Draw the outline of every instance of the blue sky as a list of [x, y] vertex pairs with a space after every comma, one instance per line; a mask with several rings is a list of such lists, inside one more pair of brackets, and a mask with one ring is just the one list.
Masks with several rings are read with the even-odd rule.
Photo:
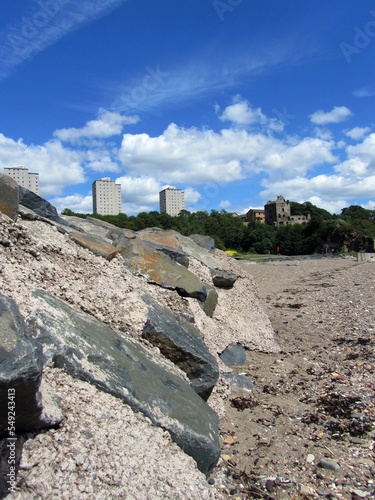
[[280, 195], [298, 202], [308, 201], [337, 214], [344, 207], [355, 203], [373, 209], [375, 203], [375, 4], [368, 0], [173, 0], [25, 0], [20, 2], [2, 2], [0, 21], [0, 168], [22, 165], [40, 173], [40, 193], [60, 210], [66, 207], [78, 212], [92, 212], [91, 185], [94, 180], [107, 176], [122, 184], [123, 211], [128, 214], [158, 209], [158, 192], [171, 184], [185, 191], [186, 207], [189, 211], [223, 209], [242, 213]]

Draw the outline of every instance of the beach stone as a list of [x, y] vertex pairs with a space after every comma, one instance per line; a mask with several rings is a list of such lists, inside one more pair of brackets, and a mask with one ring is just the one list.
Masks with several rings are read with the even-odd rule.
[[175, 314], [170, 310], [160, 304], [155, 299], [143, 293], [142, 298], [148, 308], [147, 315], [147, 321], [144, 327], [142, 336], [151, 343], [159, 348], [162, 354], [174, 363], [186, 373], [191, 382], [191, 386], [205, 401], [209, 397], [218, 379], [219, 371], [217, 360], [209, 351], [203, 340], [201, 332], [191, 323], [182, 317]]
[[15, 221], [17, 220], [19, 204], [19, 187], [17, 182], [8, 175], [0, 174], [0, 212], [6, 215], [10, 218]]
[[336, 462], [330, 459], [325, 458], [321, 458], [318, 464], [319, 467], [329, 470], [336, 471], [340, 469], [340, 465]]
[[211, 274], [214, 285], [219, 288], [229, 289], [233, 287], [237, 279], [237, 275], [233, 273], [222, 270], [216, 269], [215, 270], [211, 270]]
[[243, 365], [246, 360], [246, 351], [241, 345], [235, 344], [231, 344], [220, 354], [220, 358], [223, 363], [228, 366], [232, 366]]
[[172, 438], [182, 449], [196, 461], [198, 468], [207, 475], [216, 464], [220, 454], [219, 429], [219, 420], [216, 414], [190, 386], [187, 382], [170, 370], [162, 363], [160, 358], [144, 348], [141, 344], [121, 332], [116, 332], [89, 314], [73, 309], [70, 305], [42, 290], [33, 290], [32, 295], [36, 302], [34, 312], [27, 320], [31, 337], [43, 345], [43, 358], [45, 363], [52, 362], [54, 366], [63, 369], [72, 376], [88, 382], [105, 391], [121, 399], [135, 411], [142, 413], [150, 419], [153, 424], [169, 431]]

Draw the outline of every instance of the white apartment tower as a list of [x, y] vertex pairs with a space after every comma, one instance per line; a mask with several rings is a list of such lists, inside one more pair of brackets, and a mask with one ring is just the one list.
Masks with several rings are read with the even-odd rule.
[[181, 189], [176, 189], [176, 187], [169, 187], [159, 192], [160, 210], [161, 214], [163, 212], [168, 214], [172, 216], [177, 216], [180, 211], [184, 209], [184, 193]]
[[92, 185], [93, 205], [93, 212], [102, 215], [117, 215], [122, 211], [121, 190], [121, 185], [116, 183], [109, 178], [106, 177], [99, 180], [94, 181]]
[[39, 196], [39, 173], [34, 173], [28, 172], [28, 169], [24, 166], [19, 166], [17, 167], [4, 167], [4, 174], [8, 175], [14, 179], [19, 185], [33, 192]]

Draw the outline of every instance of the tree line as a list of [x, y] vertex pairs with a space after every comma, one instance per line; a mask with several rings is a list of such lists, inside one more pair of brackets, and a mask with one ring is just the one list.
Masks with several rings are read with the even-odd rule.
[[190, 212], [183, 209], [177, 217], [155, 211], [140, 213], [136, 216], [128, 216], [122, 212], [118, 215], [78, 214], [67, 208], [62, 211], [62, 215], [72, 215], [85, 218], [94, 217], [108, 222], [119, 227], [137, 231], [151, 227], [157, 227], [165, 230], [172, 229], [184, 235], [198, 234], [211, 236], [215, 241], [216, 247], [223, 250], [232, 249], [241, 252], [263, 254], [273, 254], [278, 252], [284, 255], [305, 255], [315, 253], [337, 253], [345, 251], [374, 251], [375, 225], [375, 210], [369, 210], [357, 205], [353, 205], [342, 210], [340, 215], [333, 215], [309, 202], [301, 204], [291, 201], [291, 215], [310, 215], [310, 219], [307, 223], [275, 227], [259, 222], [244, 224], [240, 218], [224, 210], [220, 211], [213, 210], [209, 213], [205, 211]]

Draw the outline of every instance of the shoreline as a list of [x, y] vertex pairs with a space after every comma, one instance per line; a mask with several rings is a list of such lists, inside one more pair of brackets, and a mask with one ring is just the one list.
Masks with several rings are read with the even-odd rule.
[[[321, 260], [281, 261], [260, 265], [246, 265], [258, 285], [258, 297], [274, 328], [281, 350], [280, 354], [268, 354], [248, 350], [245, 364], [236, 368], [236, 372], [246, 374], [254, 385], [253, 392], [233, 390], [226, 405], [227, 415], [221, 422], [222, 460], [216, 471], [215, 481], [227, 498], [335, 498], [372, 498], [375, 488], [374, 476], [375, 466], [372, 448], [375, 431], [374, 425], [375, 409], [374, 391], [375, 369], [373, 354], [375, 342], [375, 267], [373, 263], [360, 263], [347, 259], [328, 259]], [[231, 399], [242, 397], [243, 408], [235, 408]]]

